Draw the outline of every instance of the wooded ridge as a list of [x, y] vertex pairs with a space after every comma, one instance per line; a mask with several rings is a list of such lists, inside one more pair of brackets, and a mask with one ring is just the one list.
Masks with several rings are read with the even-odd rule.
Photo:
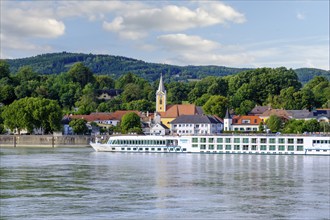
[[[130, 72], [151, 82], [159, 79], [160, 72], [164, 75], [167, 82], [174, 81], [186, 81], [198, 79], [201, 79], [207, 76], [224, 76], [231, 75], [250, 69], [246, 68], [234, 68], [222, 66], [216, 66], [212, 65], [206, 66], [195, 66], [191, 65], [187, 66], [180, 66], [164, 64], [151, 63], [121, 56], [74, 53], [62, 52], [60, 53], [52, 53], [39, 55], [31, 57], [16, 59], [8, 59], [7, 61], [10, 66], [10, 71], [13, 73], [17, 72], [22, 66], [31, 66], [34, 71], [40, 74], [59, 74], [68, 71], [76, 62], [81, 62], [95, 74], [102, 75], [108, 75], [115, 79], [116, 79], [125, 74]], [[315, 76], [323, 76], [330, 80], [330, 71], [313, 68], [300, 68], [294, 70], [297, 74], [299, 80], [303, 85]]]

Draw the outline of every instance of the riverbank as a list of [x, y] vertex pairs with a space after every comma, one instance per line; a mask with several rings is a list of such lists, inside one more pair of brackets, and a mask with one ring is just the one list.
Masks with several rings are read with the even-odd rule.
[[0, 147], [5, 147], [12, 148], [19, 147], [43, 147], [47, 148], [62, 147], [90, 147], [89, 143], [94, 140], [94, 136], [86, 135], [62, 135], [58, 136], [52, 135], [0, 135]]

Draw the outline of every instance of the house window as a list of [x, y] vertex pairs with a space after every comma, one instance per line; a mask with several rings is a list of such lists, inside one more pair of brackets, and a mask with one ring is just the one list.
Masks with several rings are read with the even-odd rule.
[[250, 124], [250, 120], [242, 120], [242, 124]]

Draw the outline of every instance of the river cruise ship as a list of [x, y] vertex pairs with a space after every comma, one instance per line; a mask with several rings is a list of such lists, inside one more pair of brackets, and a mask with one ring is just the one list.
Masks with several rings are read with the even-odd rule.
[[202, 153], [225, 154], [272, 154], [295, 155], [325, 155], [330, 156], [330, 135], [280, 135], [258, 134], [254, 135], [234, 134], [221, 134], [223, 135], [211, 136], [142, 136], [144, 135], [134, 136], [129, 135], [123, 136], [111, 136], [107, 142], [108, 143], [100, 143], [97, 141], [91, 144], [95, 151], [118, 152], [144, 152], [153, 153]]

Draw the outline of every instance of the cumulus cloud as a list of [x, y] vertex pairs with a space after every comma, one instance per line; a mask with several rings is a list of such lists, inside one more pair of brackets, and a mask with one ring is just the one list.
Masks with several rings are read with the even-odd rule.
[[196, 65], [229, 65], [246, 64], [254, 60], [254, 56], [249, 55], [244, 52], [236, 46], [224, 46], [217, 42], [201, 38], [200, 36], [181, 34], [170, 34], [166, 35], [158, 36], [158, 40], [162, 46], [164, 48], [171, 54], [176, 54], [171, 58], [167, 59], [167, 62], [172, 64], [183, 65], [193, 64]]
[[8, 8], [3, 11], [4, 15], [1, 23], [3, 32], [9, 35], [22, 36], [32, 37], [49, 38], [54, 38], [63, 35], [65, 31], [65, 26], [63, 22], [58, 20], [54, 17], [41, 11], [40, 13], [38, 9], [31, 9], [25, 10], [18, 8]]
[[183, 34], [169, 34], [167, 35], [163, 35], [158, 37], [159, 42], [163, 45], [162, 46], [169, 50], [174, 51], [195, 51], [206, 52], [214, 50], [220, 47], [220, 44], [216, 42], [209, 40], [204, 39], [198, 36], [194, 36]]
[[[104, 20], [103, 27], [104, 29], [109, 31], [118, 33], [122, 36], [130, 38], [131, 37], [135, 39], [144, 36], [150, 31], [159, 31], [166, 32], [181, 31], [193, 28], [209, 26], [219, 24], [225, 24], [229, 22], [242, 23], [246, 20], [244, 15], [234, 10], [233, 8], [222, 3], [217, 2], [217, 3], [206, 3], [195, 9], [191, 9], [186, 7], [174, 5], [168, 5], [156, 8], [147, 8], [140, 10], [131, 10], [126, 12], [121, 15], [116, 17], [110, 22]], [[124, 32], [130, 33], [128, 35]]]
[[52, 39], [61, 36], [65, 33], [65, 25], [61, 20], [57, 19], [53, 12], [53, 9], [46, 7], [49, 5], [42, 2], [39, 4], [32, 4], [29, 2], [11, 2], [2, 2], [0, 7], [3, 7], [1, 18], [1, 39], [2, 49], [7, 51], [8, 50], [43, 52], [49, 51], [51, 46], [32, 43], [32, 40], [39, 39]]

